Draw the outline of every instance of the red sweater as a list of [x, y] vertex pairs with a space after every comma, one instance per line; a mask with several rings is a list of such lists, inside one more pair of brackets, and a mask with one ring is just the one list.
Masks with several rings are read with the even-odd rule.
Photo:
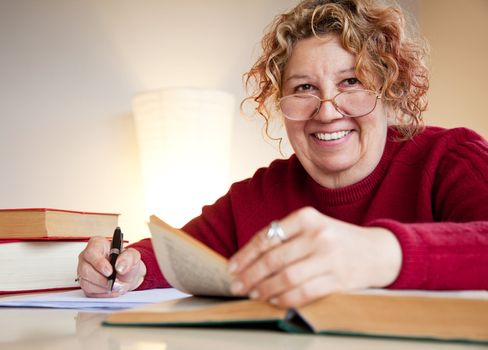
[[[258, 231], [273, 220], [282, 218], [294, 210], [310, 205], [328, 216], [362, 226], [380, 226], [389, 230], [397, 237], [403, 252], [402, 268], [397, 279], [389, 288], [408, 289], [488, 289], [488, 142], [472, 131], [460, 128], [450, 130], [428, 127], [424, 132], [405, 142], [396, 141], [394, 132], [390, 130], [383, 157], [374, 171], [360, 182], [340, 189], [329, 189], [320, 186], [308, 175], [295, 155], [286, 160], [275, 160], [269, 167], [259, 169], [253, 177], [233, 184], [228, 192], [213, 204], [202, 209], [202, 214], [185, 225], [183, 229], [226, 257], [230, 257]], [[159, 270], [149, 238], [131, 245], [140, 251], [148, 272], [140, 289], [168, 286]]]

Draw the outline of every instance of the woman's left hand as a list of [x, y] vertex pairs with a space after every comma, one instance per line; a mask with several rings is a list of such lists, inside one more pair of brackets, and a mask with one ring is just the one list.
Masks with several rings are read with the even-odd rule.
[[248, 295], [252, 298], [270, 302], [280, 307], [298, 307], [333, 292], [372, 287], [383, 287], [389, 285], [396, 279], [401, 267], [402, 255], [400, 246], [395, 236], [387, 229], [376, 227], [361, 227], [337, 220], [322, 214], [315, 209], [307, 207], [294, 212], [278, 222], [287, 237], [283, 242], [277, 238], [268, 239], [267, 235], [268, 227], [261, 230], [240, 250], [230, 259], [229, 270], [235, 278], [231, 288], [234, 295]]

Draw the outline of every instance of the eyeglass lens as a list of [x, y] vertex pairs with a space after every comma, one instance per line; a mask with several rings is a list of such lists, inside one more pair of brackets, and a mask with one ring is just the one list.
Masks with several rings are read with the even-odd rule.
[[[357, 90], [353, 91], [347, 91], [337, 94], [331, 102], [339, 113], [347, 117], [354, 117], [363, 116], [370, 113], [376, 107], [377, 95], [373, 91], [361, 90]], [[321, 104], [323, 103], [319, 97], [309, 94], [297, 94], [286, 96], [280, 100], [280, 107], [284, 115], [290, 119], [297, 120], [304, 120], [313, 118], [320, 108]]]

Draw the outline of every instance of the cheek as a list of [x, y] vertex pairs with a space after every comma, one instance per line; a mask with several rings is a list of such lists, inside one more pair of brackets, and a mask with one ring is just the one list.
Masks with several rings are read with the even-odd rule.
[[284, 119], [284, 124], [287, 135], [288, 135], [290, 139], [291, 137], [295, 132], [296, 134], [296, 128], [293, 122], [288, 121], [290, 120]]
[[388, 104], [382, 102], [384, 101], [380, 100], [377, 105], [375, 111], [377, 111], [377, 118], [381, 120], [381, 123], [386, 124], [391, 120], [393, 120], [394, 112], [393, 108]]
[[364, 119], [358, 120], [359, 127], [364, 131], [366, 131], [371, 134], [372, 133], [380, 134], [384, 133], [387, 127], [388, 123], [388, 109], [383, 106], [379, 104], [373, 112]]
[[382, 146], [385, 141], [388, 126], [386, 116], [384, 113], [381, 113], [373, 115], [367, 116], [366, 119], [356, 120], [360, 131], [359, 134], [359, 138], [358, 142], [362, 150], [362, 152], [371, 153], [371, 152], [376, 153]]
[[288, 138], [292, 146], [295, 148], [295, 145], [303, 144], [306, 140], [305, 126], [305, 122], [295, 122], [286, 120], [285, 123], [285, 127]]
[[388, 128], [386, 115], [382, 113], [378, 115], [371, 116], [372, 118], [364, 121], [360, 127], [361, 130], [360, 135], [360, 139], [359, 141], [364, 152], [373, 153], [382, 152], [383, 147], [386, 140], [387, 128]]

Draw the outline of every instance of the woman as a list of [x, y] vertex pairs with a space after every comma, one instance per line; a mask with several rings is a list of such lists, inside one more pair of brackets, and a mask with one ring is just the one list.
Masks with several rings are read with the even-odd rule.
[[[247, 75], [248, 86], [255, 83], [255, 90], [251, 97], [257, 104], [257, 110], [268, 122], [281, 111], [287, 134], [295, 154], [286, 160], [276, 160], [267, 168], [259, 169], [252, 178], [233, 184], [228, 193], [212, 205], [203, 208], [202, 213], [182, 228], [223, 255], [231, 258], [229, 268], [235, 278], [232, 284], [233, 293], [270, 302], [281, 307], [301, 306], [331, 292], [373, 287], [412, 289], [488, 289], [488, 142], [468, 129], [449, 130], [422, 126], [421, 114], [425, 109], [429, 75], [422, 61], [426, 50], [420, 40], [407, 37], [402, 12], [396, 7], [384, 7], [370, 0], [305, 0], [289, 12], [277, 17], [262, 41], [263, 54]], [[108, 291], [106, 277], [112, 273], [106, 257], [110, 246], [106, 239], [94, 238], [80, 255], [78, 271], [82, 288], [88, 296], [116, 296], [137, 288], [163, 287], [168, 285], [158, 268], [151, 245], [147, 239], [134, 244], [121, 255], [117, 262], [118, 279], [113, 292]]]

